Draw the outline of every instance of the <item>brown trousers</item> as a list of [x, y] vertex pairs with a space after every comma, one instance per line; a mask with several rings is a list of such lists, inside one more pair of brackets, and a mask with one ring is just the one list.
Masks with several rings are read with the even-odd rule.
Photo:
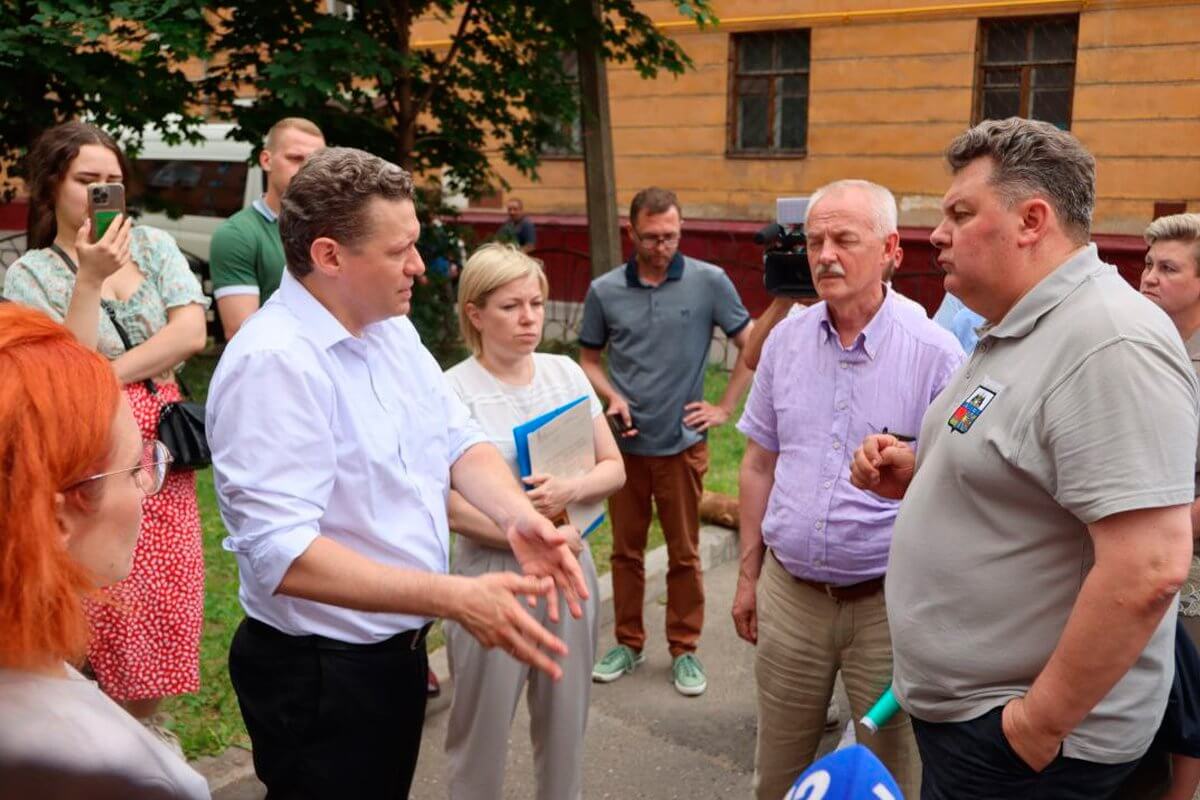
[[908, 799], [920, 798], [920, 761], [909, 717], [901, 710], [874, 735], [858, 723], [886, 689], [892, 678], [892, 650], [883, 591], [855, 601], [839, 602], [817, 588], [797, 582], [770, 553], [766, 556], [757, 586], [758, 638], [755, 654], [758, 718], [754, 787], [758, 800], [776, 800], [785, 796], [794, 781], [814, 760], [824, 729], [827, 707], [833, 692], [836, 674], [840, 671], [850, 703], [858, 743], [868, 747], [884, 763]]
[[645, 643], [643, 612], [645, 586], [644, 559], [654, 502], [668, 550], [666, 634], [672, 657], [695, 651], [700, 637], [704, 614], [704, 597], [699, 546], [699, 502], [708, 465], [707, 443], [701, 442], [677, 454], [669, 456], [623, 455], [627, 482], [609, 500], [613, 529], [612, 575], [616, 640], [640, 653]]

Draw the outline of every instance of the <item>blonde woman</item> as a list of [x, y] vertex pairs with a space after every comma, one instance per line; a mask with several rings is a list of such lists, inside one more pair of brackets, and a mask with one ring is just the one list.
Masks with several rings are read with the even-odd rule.
[[[478, 249], [467, 262], [460, 278], [458, 305], [460, 327], [473, 355], [445, 373], [481, 428], [518, 474], [513, 427], [585, 395], [593, 418], [596, 467], [577, 479], [536, 474], [525, 480], [536, 509], [551, 520], [561, 515], [568, 503], [602, 501], [622, 486], [626, 477], [620, 455], [597, 398], [581, 368], [570, 358], [534, 352], [542, 337], [548, 283], [539, 263], [511, 245], [489, 244]], [[581, 796], [583, 749], [597, 632], [595, 568], [588, 549], [578, 542], [578, 554], [592, 595], [580, 620], [561, 613], [557, 623], [550, 622], [544, 600], [537, 609], [536, 619], [569, 647], [560, 682], [532, 671], [500, 650], [486, 650], [456, 624], [447, 622], [447, 640], [455, 683], [446, 744], [450, 765], [449, 793], [452, 800], [497, 797], [502, 784], [511, 722], [521, 694], [527, 688], [539, 799], [572, 800]], [[521, 571], [502, 530], [458, 494], [451, 492], [449, 508], [450, 528], [458, 533], [454, 572], [471, 576], [498, 571]]]

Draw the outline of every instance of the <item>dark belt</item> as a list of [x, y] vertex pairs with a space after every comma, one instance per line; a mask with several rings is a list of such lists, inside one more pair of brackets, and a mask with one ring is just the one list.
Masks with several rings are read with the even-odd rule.
[[[795, 581], [823, 592], [828, 596], [838, 602], [850, 602], [860, 600], [872, 596], [884, 589], [884, 576], [853, 584], [840, 586], [798, 577], [788, 572], [789, 576]], [[778, 564], [787, 571], [772, 549], [771, 554]]]
[[317, 635], [292, 636], [254, 618], [246, 617], [245, 622], [247, 628], [255, 634], [300, 649], [319, 649], [323, 650], [392, 652], [402, 650], [418, 650], [423, 644], [433, 623], [428, 623], [420, 629], [413, 629], [396, 634], [386, 639], [369, 644], [351, 643]]

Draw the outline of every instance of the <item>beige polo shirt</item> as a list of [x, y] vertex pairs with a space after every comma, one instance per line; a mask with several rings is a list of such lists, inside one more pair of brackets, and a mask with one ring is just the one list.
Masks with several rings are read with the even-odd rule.
[[[916, 472], [896, 519], [885, 592], [894, 651], [894, 685], [902, 706], [918, 719], [933, 722], [968, 721], [1026, 692], [1055, 649], [1094, 557], [1088, 524], [1122, 511], [1187, 504], [1193, 499], [1198, 383], [1183, 344], [1168, 317], [1099, 260], [1094, 244], [1078, 251], [1020, 300], [998, 325], [985, 330], [977, 349], [924, 416]], [[1064, 755], [1101, 763], [1122, 763], [1138, 759], [1148, 747], [1161, 718], [1172, 679], [1176, 608], [1174, 602], [1137, 662], [1064, 743]]]

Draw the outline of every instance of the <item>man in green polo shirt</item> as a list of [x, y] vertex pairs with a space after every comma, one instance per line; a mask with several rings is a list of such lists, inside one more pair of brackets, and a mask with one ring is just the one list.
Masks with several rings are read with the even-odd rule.
[[894, 654], [893, 689], [910, 715], [923, 764], [922, 800], [969, 798], [1083, 800], [1109, 798], [1147, 750], [1163, 716], [1171, 683], [1178, 591], [1189, 573], [1198, 385], [1182, 341], [1168, 317], [1100, 260], [1089, 233], [1095, 193], [1095, 161], [1076, 138], [1048, 123], [1012, 118], [984, 122], [957, 137], [946, 153], [954, 178], [942, 204], [944, 218], [931, 237], [946, 275], [945, 287], [987, 320], [975, 351], [927, 410], [915, 451], [888, 435], [869, 435], [855, 456], [851, 477], [856, 486], [903, 501], [895, 523], [885, 593]]
[[226, 340], [231, 339], [247, 318], [263, 304], [279, 286], [285, 263], [277, 220], [283, 194], [294, 175], [313, 152], [325, 146], [323, 134], [315, 124], [303, 118], [292, 117], [279, 120], [269, 131], [259, 160], [267, 179], [267, 192], [249, 207], [237, 212], [219, 227], [213, 235], [210, 251], [210, 264], [214, 295]]

